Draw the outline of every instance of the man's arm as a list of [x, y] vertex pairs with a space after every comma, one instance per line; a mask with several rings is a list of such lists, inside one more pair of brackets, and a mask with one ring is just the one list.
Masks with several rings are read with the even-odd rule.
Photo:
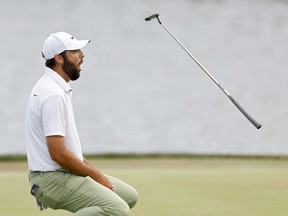
[[52, 159], [54, 161], [58, 164], [63, 168], [67, 170], [76, 175], [83, 176], [89, 176], [94, 180], [106, 187], [112, 190], [113, 190], [113, 186], [106, 176], [89, 164], [87, 160], [85, 159], [82, 161], [72, 152], [66, 147], [65, 142], [65, 137], [61, 136], [47, 136], [46, 140], [48, 147], [49, 152]]

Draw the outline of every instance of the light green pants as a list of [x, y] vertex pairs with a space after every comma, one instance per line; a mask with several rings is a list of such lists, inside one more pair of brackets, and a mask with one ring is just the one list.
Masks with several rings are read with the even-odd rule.
[[114, 192], [98, 183], [88, 177], [83, 177], [74, 175], [66, 171], [56, 171], [54, 172], [36, 172], [29, 174], [29, 180], [31, 187], [35, 184], [40, 187], [39, 188], [34, 195], [38, 201], [52, 209], [63, 209], [74, 213], [73, 216], [126, 216], [129, 214], [129, 210], [136, 204], [138, 197], [137, 191], [132, 187], [116, 178], [109, 176], [107, 176], [114, 186]]

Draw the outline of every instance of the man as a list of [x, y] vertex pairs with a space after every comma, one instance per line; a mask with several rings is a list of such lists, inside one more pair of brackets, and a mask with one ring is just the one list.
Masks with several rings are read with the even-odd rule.
[[53, 209], [64, 209], [74, 213], [73, 216], [124, 216], [128, 215], [129, 211], [136, 203], [138, 198], [138, 194], [136, 190], [127, 184], [113, 177], [104, 174], [92, 166], [82, 155], [82, 150], [74, 118], [72, 103], [72, 91], [68, 82], [71, 80], [76, 80], [80, 77], [81, 65], [83, 62], [84, 54], [81, 49], [88, 44], [91, 40], [79, 40], [67, 33], [63, 32], [59, 32], [50, 35], [45, 41], [42, 54], [46, 61], [46, 69], [44, 74], [37, 82], [34, 86], [30, 95], [26, 111], [25, 122], [25, 133], [27, 154], [29, 171], [29, 180], [31, 187], [31, 193], [36, 199], [38, 206], [42, 210], [44, 205]]

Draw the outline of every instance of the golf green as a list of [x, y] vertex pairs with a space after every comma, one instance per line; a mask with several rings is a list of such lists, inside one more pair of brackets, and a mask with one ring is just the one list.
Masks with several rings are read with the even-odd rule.
[[[139, 200], [135, 208], [131, 210], [130, 216], [194, 216], [286, 216], [288, 211], [288, 160], [284, 159], [279, 160], [267, 159], [235, 158], [175, 158], [171, 157], [149, 158], [139, 158], [110, 158], [90, 159], [94, 166], [106, 173], [119, 178], [127, 182], [136, 188], [140, 195]], [[39, 215], [62, 216], [71, 215], [71, 213], [60, 210], [55, 211], [50, 209], [40, 212], [37, 209], [33, 198], [29, 193], [29, 187], [26, 169], [26, 161], [4, 161], [0, 163], [0, 189], [1, 193], [0, 200], [0, 216], [34, 216]]]

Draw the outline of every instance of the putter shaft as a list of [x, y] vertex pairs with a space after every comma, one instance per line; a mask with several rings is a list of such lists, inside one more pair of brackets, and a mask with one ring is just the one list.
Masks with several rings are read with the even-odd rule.
[[164, 26], [163, 27], [182, 48], [194, 61], [208, 76], [228, 97], [230, 100], [238, 109], [257, 129], [259, 129], [263, 126], [250, 116], [244, 109], [229, 93], [229, 92], [224, 89], [220, 84], [205, 68], [205, 67], [200, 64], [200, 63], [189, 51], [172, 33], [160, 20], [159, 18], [159, 14], [154, 14], [144, 19], [147, 21], [149, 21], [155, 18], [157, 18], [158, 21], [160, 25]]

